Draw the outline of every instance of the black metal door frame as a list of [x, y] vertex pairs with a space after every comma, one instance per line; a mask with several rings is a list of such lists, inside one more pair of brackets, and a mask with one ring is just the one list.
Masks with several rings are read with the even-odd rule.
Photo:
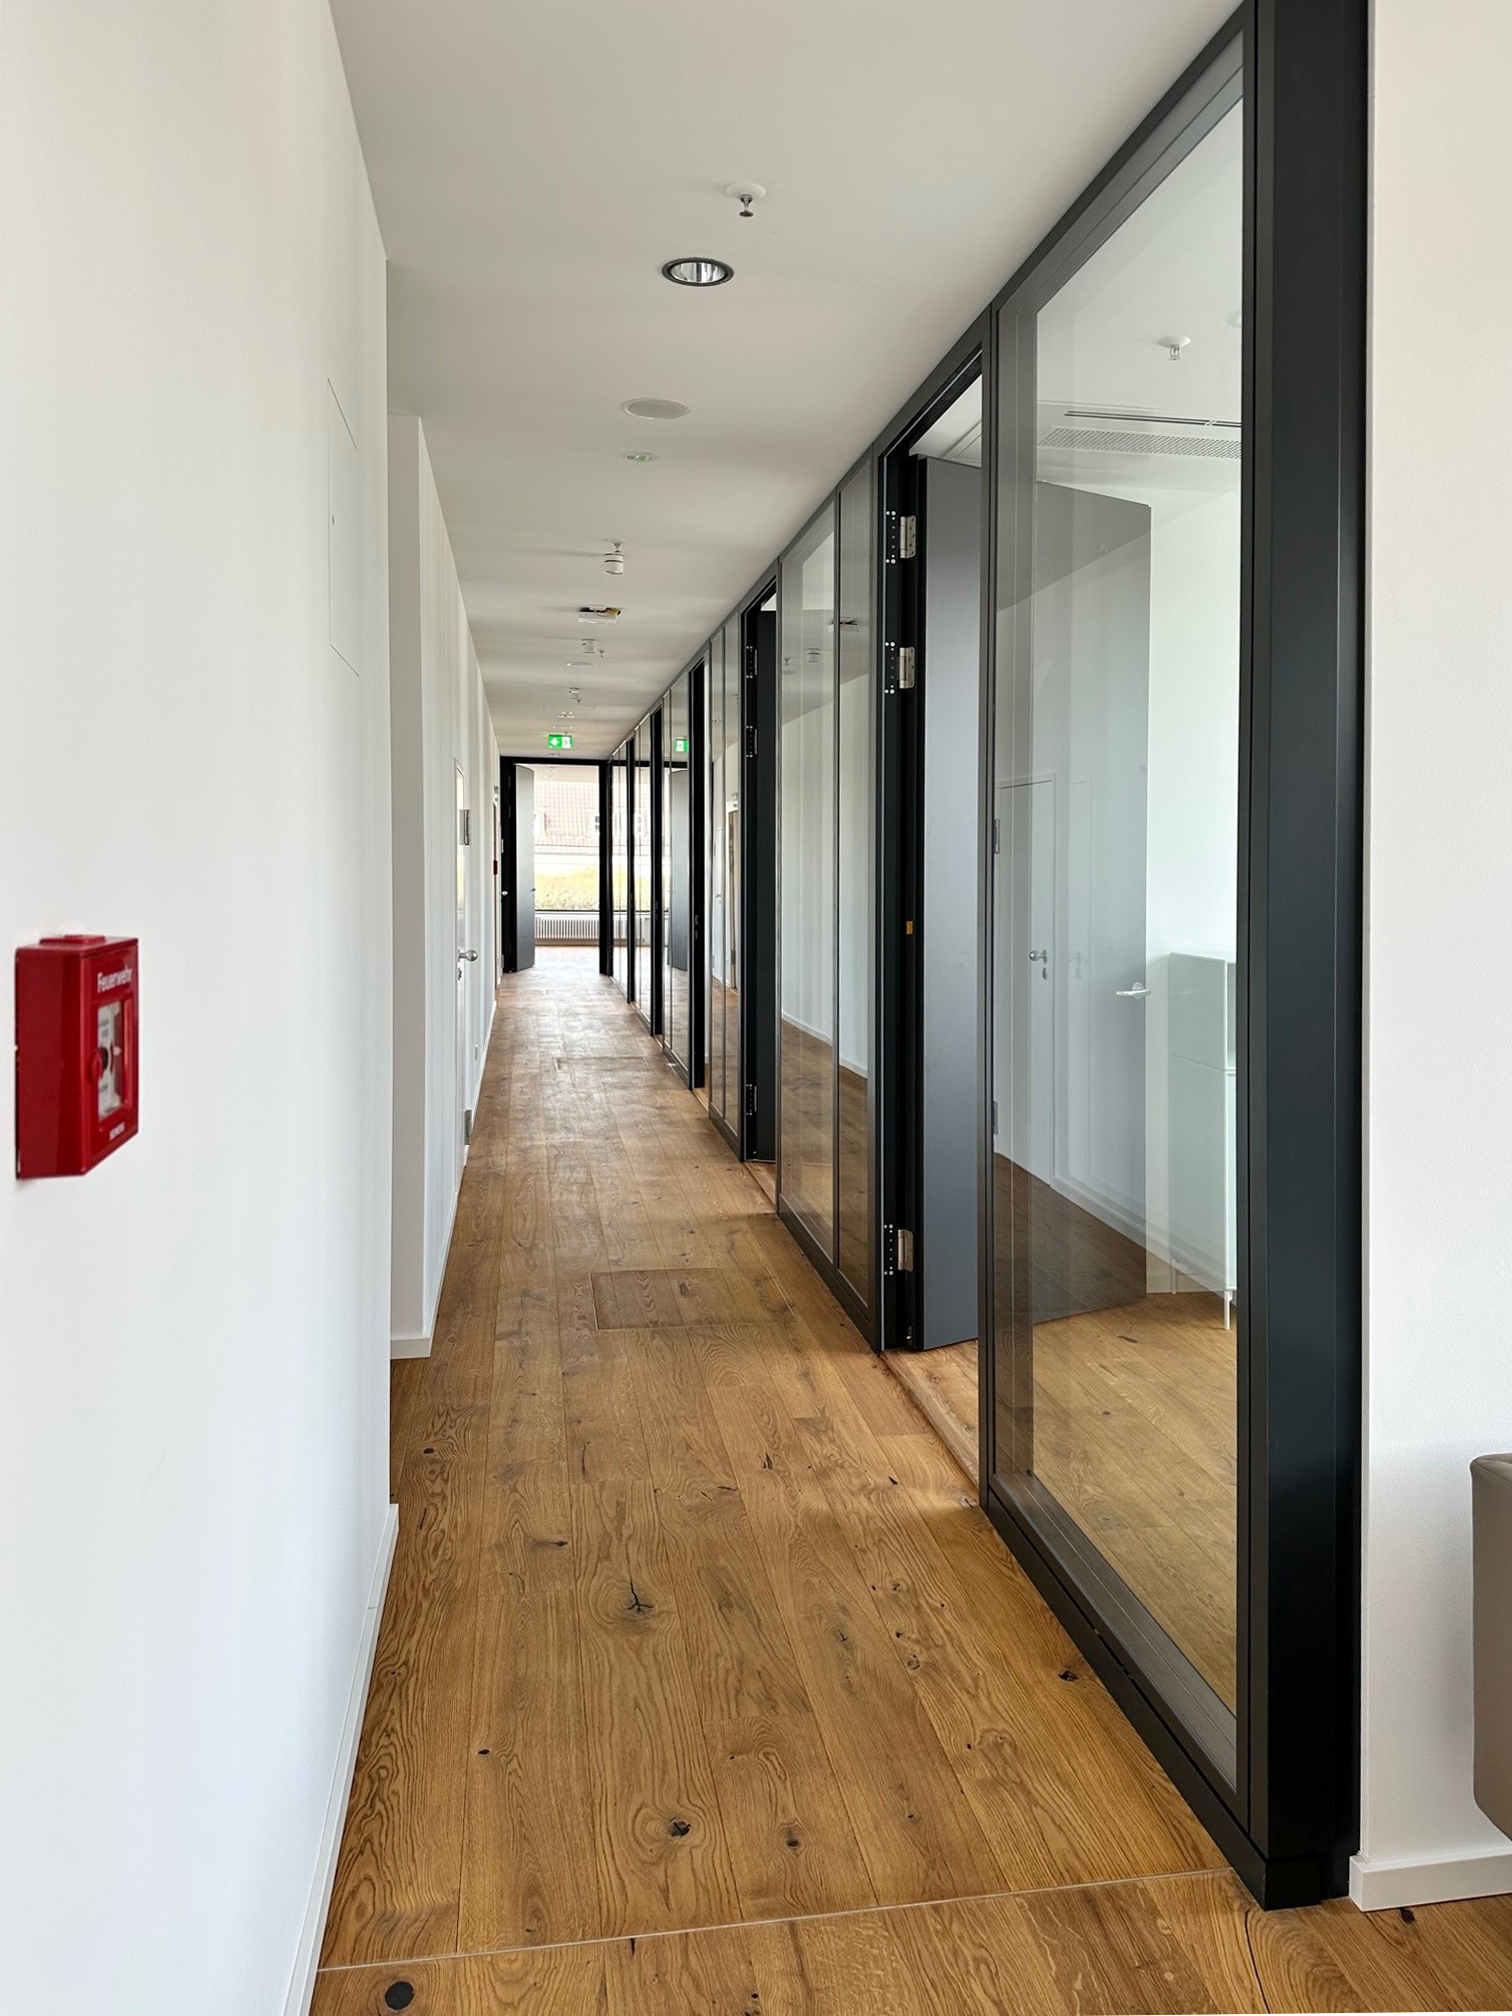
[[[993, 302], [989, 369], [1003, 396], [988, 403], [987, 457], [997, 467], [999, 410], [1025, 398], [1020, 360], [1000, 350], [1000, 310], [1070, 267], [1132, 211], [1243, 82], [1245, 135], [1244, 484], [1239, 843], [1239, 1235], [1237, 1679], [1234, 1768], [1226, 1775], [1126, 1637], [1118, 1609], [1000, 1486], [990, 1467], [995, 1398], [990, 996], [979, 1001], [983, 1504], [1017, 1556], [1254, 1894], [1268, 1907], [1304, 1903], [1344, 1889], [1358, 1822], [1360, 1254], [1361, 717], [1367, 59], [1365, 0], [1250, 0]], [[981, 749], [982, 943], [991, 945], [994, 695], [984, 680]], [[996, 608], [1001, 487], [991, 483], [988, 539]]]

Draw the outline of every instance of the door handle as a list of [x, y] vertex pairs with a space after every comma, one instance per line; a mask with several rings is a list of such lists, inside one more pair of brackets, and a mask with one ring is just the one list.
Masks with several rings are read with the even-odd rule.
[[458, 951], [458, 955], [459, 960], [465, 960], [471, 962], [476, 962], [480, 954], [475, 950]]
[[1128, 989], [1114, 990], [1116, 998], [1142, 999], [1147, 997], [1150, 991], [1144, 983], [1137, 983]]

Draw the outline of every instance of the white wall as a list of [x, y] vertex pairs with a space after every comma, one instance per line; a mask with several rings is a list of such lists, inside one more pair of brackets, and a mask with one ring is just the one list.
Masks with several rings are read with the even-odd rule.
[[1376, 0], [1374, 20], [1367, 914], [1367, 1341], [1362, 1848], [1353, 1883], [1361, 1902], [1387, 1904], [1512, 1887], [1512, 1848], [1472, 1804], [1469, 1459], [1512, 1447], [1512, 1376], [1506, 1313], [1512, 1277], [1512, 1173], [1507, 1059], [1512, 1018], [1512, 938], [1505, 927], [1512, 832], [1506, 769], [1512, 745], [1512, 608], [1507, 557], [1512, 413], [1506, 394], [1512, 275], [1503, 253], [1512, 152], [1504, 98], [1512, 66], [1512, 13], [1498, 0]]
[[[9, 1427], [0, 1512], [5, 1660], [0, 1675], [0, 1931], [9, 2000], [38, 2016], [273, 2016], [284, 2007], [317, 1871], [378, 1566], [391, 1535], [386, 1477], [389, 1234], [390, 930], [383, 253], [324, 0], [5, 0], [0, 48], [0, 951], [58, 930], [97, 929], [141, 935], [141, 1135], [87, 1178], [0, 1186], [0, 1415]], [[354, 671], [329, 644], [328, 380], [357, 442]], [[10, 982], [0, 988], [0, 1054], [12, 1047]], [[10, 1099], [0, 1100], [0, 1166], [12, 1164]]]
[[[392, 1348], [395, 1356], [425, 1355], [430, 1349], [464, 1157], [463, 1111], [475, 1106], [493, 1008], [498, 906], [493, 846], [498, 754], [451, 547], [419, 419], [395, 415], [389, 420], [390, 612], [394, 701], [394, 1170]], [[466, 866], [467, 944], [480, 955], [464, 970], [460, 1059], [456, 959], [456, 765], [462, 765], [473, 823]]]

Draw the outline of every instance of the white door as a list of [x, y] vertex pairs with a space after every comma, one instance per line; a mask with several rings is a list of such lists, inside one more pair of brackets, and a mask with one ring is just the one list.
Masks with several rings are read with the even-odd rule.
[[469, 976], [479, 954], [470, 941], [468, 903], [470, 827], [466, 780], [460, 763], [455, 768], [456, 820], [456, 880], [455, 903], [456, 998], [455, 1056], [456, 1060], [457, 1160], [458, 1175], [466, 1159], [470, 1119], [470, 1099]]

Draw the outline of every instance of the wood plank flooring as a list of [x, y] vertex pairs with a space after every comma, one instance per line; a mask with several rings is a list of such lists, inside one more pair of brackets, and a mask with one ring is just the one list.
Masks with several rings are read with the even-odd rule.
[[968, 2012], [1504, 2007], [1512, 1996], [1512, 1907], [1501, 1901], [1367, 1921], [1347, 1905], [1262, 1918], [1011, 1560], [940, 1441], [838, 1310], [748, 1177], [588, 955], [560, 950], [503, 989], [431, 1358], [395, 1367], [391, 1443], [401, 1531], [314, 2002], [316, 2016], [500, 2016], [640, 2016], [948, 2016]]
[[974, 1485], [979, 1474], [979, 1369], [977, 1340], [973, 1339], [927, 1351], [898, 1350], [887, 1353], [884, 1360], [945, 1444], [968, 1480]]

